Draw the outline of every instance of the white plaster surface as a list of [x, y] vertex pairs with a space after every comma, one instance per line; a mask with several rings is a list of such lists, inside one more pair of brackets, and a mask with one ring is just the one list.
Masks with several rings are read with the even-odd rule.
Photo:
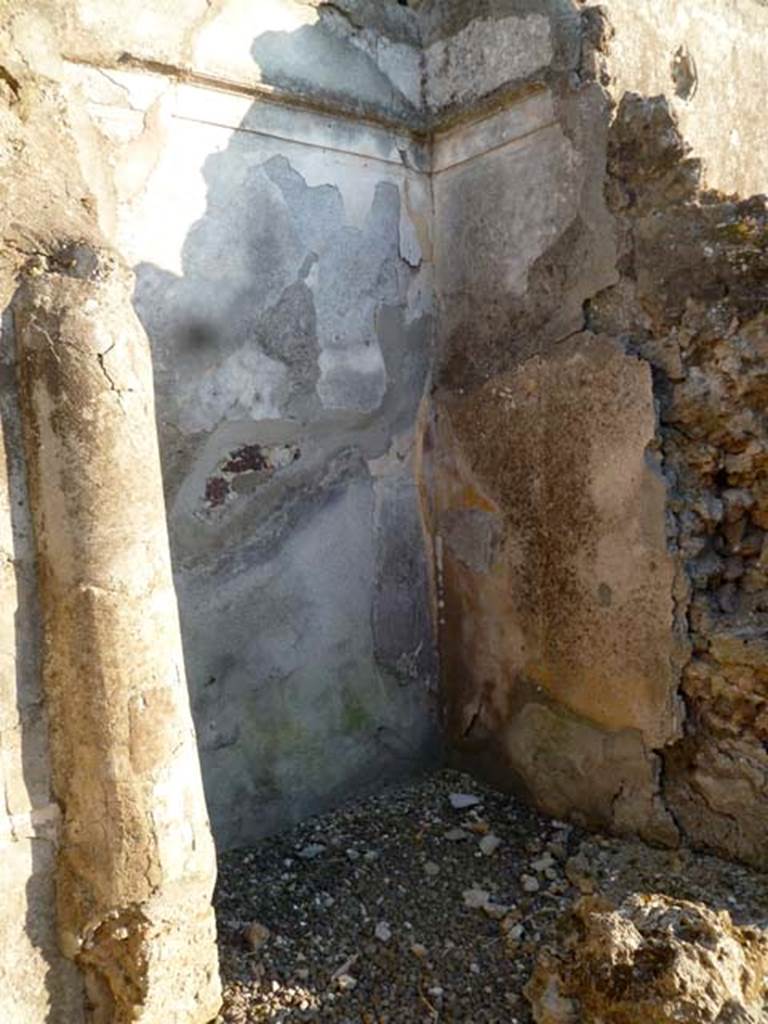
[[[694, 156], [702, 159], [705, 186], [745, 196], [768, 191], [768, 123], [764, 109], [768, 86], [768, 8], [751, 0], [699, 0], [695, 4], [671, 0], [606, 0], [605, 7], [616, 34], [609, 49], [610, 88], [618, 100], [626, 90], [649, 96], [662, 94], [667, 97]], [[677, 95], [672, 76], [673, 61], [682, 46], [692, 61], [696, 80], [690, 96]]]

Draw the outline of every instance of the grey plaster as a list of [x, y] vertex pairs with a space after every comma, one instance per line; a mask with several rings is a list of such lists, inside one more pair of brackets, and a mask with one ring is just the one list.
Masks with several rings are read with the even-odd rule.
[[[548, 68], [553, 56], [550, 21], [543, 14], [529, 14], [523, 17], [511, 16], [500, 20], [476, 17], [455, 34], [431, 43], [425, 51], [429, 106], [437, 110], [453, 105], [471, 102], [517, 79], [524, 79]], [[472, 75], [466, 74], [471, 67]]]
[[[315, 508], [295, 525], [271, 556], [261, 560], [247, 546], [214, 571], [215, 587], [208, 567], [179, 574], [179, 587], [188, 642], [187, 657], [194, 670], [192, 684], [204, 772], [214, 828], [221, 845], [240, 844], [339, 801], [350, 793], [412, 771], [424, 759], [424, 741], [430, 742], [430, 726], [423, 709], [424, 666], [402, 682], [378, 666], [374, 657], [374, 625], [371, 612], [376, 592], [376, 541], [372, 528], [376, 505], [372, 484], [360, 464], [348, 479], [317, 490]], [[423, 629], [417, 641], [429, 644], [427, 629]]]
[[[442, 42], [460, 57], [463, 51], [470, 57], [471, 49], [465, 50], [460, 41], [462, 37], [469, 38], [465, 33], [472, 22], [497, 24], [498, 31], [495, 44], [491, 42], [486, 29], [481, 29], [480, 33], [497, 54], [505, 50], [512, 57], [507, 82], [519, 81], [519, 74], [526, 58], [519, 52], [512, 55], [510, 48], [516, 46], [523, 51], [531, 41], [530, 31], [536, 36], [542, 31], [541, 26], [525, 21], [532, 16], [549, 21], [549, 37], [552, 47], [552, 56], [550, 68], [533, 62], [528, 66], [540, 75], [550, 71], [557, 72], [577, 67], [581, 45], [580, 15], [571, 0], [475, 0], [470, 4], [460, 0], [424, 0], [418, 10], [423, 44], [427, 50], [437, 43]], [[467, 67], [467, 80], [473, 76], [468, 72], [476, 69], [470, 63]]]
[[245, 111], [234, 130], [191, 118], [187, 93], [176, 107], [185, 114], [158, 143], [158, 157], [138, 203], [157, 209], [171, 189], [194, 193], [201, 173], [193, 161], [180, 170], [179, 155], [208, 143], [212, 151], [202, 162], [205, 208], [186, 228], [177, 274], [151, 227], [126, 239], [137, 255], [135, 303], [152, 343], [169, 518], [187, 664], [210, 811], [220, 846], [237, 845], [323, 808], [382, 779], [400, 777], [436, 757], [434, 636], [429, 611], [427, 561], [412, 462], [415, 424], [431, 366], [429, 231], [430, 197], [420, 171], [403, 163], [396, 140], [336, 121], [257, 104]]
[[418, 125], [422, 98], [420, 49], [412, 42], [390, 40], [371, 28], [364, 27], [333, 5], [319, 8], [319, 21], [290, 32], [266, 32], [256, 37], [251, 53], [261, 72], [262, 80], [287, 91], [319, 93], [337, 101], [351, 101], [357, 109], [380, 112]]

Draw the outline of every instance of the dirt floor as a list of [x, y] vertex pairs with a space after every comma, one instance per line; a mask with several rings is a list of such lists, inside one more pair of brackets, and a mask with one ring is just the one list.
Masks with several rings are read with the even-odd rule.
[[562, 913], [581, 893], [598, 891], [618, 901], [632, 892], [657, 892], [729, 910], [735, 921], [768, 928], [768, 876], [697, 853], [653, 850], [634, 842], [589, 836], [575, 828], [539, 816], [514, 799], [491, 790], [456, 772], [447, 771], [309, 821], [255, 847], [223, 856], [216, 899], [225, 994], [221, 1024], [255, 1024], [259, 1022], [334, 1021], [355, 1024], [411, 1024], [451, 1022], [466, 1024], [526, 1024], [532, 1020], [523, 992], [537, 949], [551, 937]]

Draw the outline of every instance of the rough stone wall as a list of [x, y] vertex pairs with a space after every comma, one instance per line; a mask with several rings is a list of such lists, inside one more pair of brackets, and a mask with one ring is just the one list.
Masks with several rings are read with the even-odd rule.
[[750, 0], [723, 7], [717, 3], [636, 5], [614, 0], [606, 5], [610, 25], [603, 67], [606, 86], [619, 104], [609, 140], [607, 197], [618, 223], [620, 282], [589, 305], [588, 321], [598, 330], [609, 329], [651, 366], [659, 418], [657, 443], [667, 484], [669, 544], [683, 568], [677, 593], [678, 628], [686, 646], [680, 689], [687, 709], [684, 737], [664, 752], [666, 801], [685, 837], [764, 867], [766, 860], [766, 651], [766, 579], [762, 551], [765, 526], [764, 404], [768, 267], [765, 193], [768, 189], [765, 122], [756, 110], [768, 85], [768, 67], [761, 42], [768, 28], [766, 5]]
[[764, 309], [768, 292], [768, 210], [764, 196], [741, 200], [699, 191], [699, 162], [686, 157], [686, 146], [665, 102], [627, 94], [619, 107], [609, 146], [610, 196], [622, 227], [621, 282], [590, 305], [589, 320], [599, 328], [622, 334], [626, 344], [652, 365], [660, 414], [660, 449], [669, 489], [670, 537], [685, 567], [689, 590], [683, 605], [692, 652], [681, 677], [688, 713], [685, 738], [666, 751], [665, 795], [685, 835], [727, 854], [764, 864], [766, 847], [768, 681], [765, 640], [768, 587], [764, 556], [767, 506], [764, 409], [766, 398], [768, 327]]
[[759, 42], [768, 27], [768, 10], [751, 0], [727, 6], [704, 2], [693, 10], [682, 4], [631, 5], [615, 0], [607, 5], [598, 64], [604, 83], [618, 105], [609, 136], [606, 195], [617, 225], [619, 282], [589, 303], [586, 321], [593, 330], [608, 330], [651, 367], [658, 415], [656, 447], [667, 489], [668, 544], [680, 568], [675, 589], [676, 625], [682, 659], [680, 690], [686, 711], [683, 737], [663, 750], [663, 796], [682, 834], [692, 841], [763, 866], [766, 858], [765, 661], [764, 643], [766, 578], [763, 574], [764, 436], [763, 420], [766, 334], [766, 207], [763, 193], [768, 187], [764, 122], [753, 105], [768, 86], [768, 68]]

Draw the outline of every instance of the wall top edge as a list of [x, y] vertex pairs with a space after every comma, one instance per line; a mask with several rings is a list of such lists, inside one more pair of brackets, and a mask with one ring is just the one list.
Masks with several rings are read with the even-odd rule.
[[463, 132], [539, 95], [550, 93], [544, 80], [515, 83], [458, 110], [423, 117], [417, 122], [388, 116], [379, 112], [301, 91], [287, 90], [271, 85], [234, 79], [198, 71], [188, 66], [149, 60], [125, 53], [116, 61], [102, 61], [71, 54], [63, 54], [65, 62], [73, 66], [111, 72], [135, 72], [162, 77], [173, 82], [232, 95], [275, 106], [314, 114], [342, 121], [375, 131], [383, 131], [406, 138], [415, 146], [426, 146], [442, 142], [451, 132]]

